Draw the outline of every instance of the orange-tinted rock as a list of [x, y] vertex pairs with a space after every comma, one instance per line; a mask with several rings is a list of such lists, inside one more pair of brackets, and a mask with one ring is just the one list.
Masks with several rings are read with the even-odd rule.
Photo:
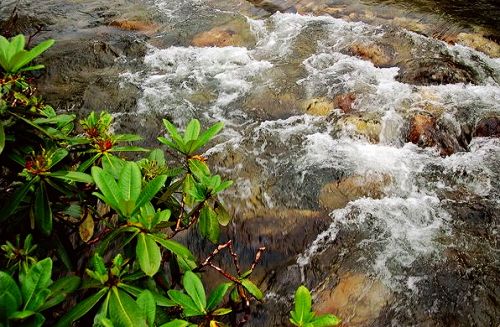
[[306, 113], [311, 115], [320, 116], [327, 116], [331, 113], [334, 108], [334, 103], [330, 100], [323, 98], [315, 98], [317, 99], [313, 99], [305, 101], [304, 105]]
[[390, 303], [392, 299], [392, 292], [381, 282], [366, 275], [359, 273], [349, 273], [340, 277], [340, 281], [334, 290], [327, 289], [320, 291], [314, 305], [314, 309], [318, 314], [333, 313], [338, 316], [341, 317], [345, 326], [368, 326], [376, 320], [384, 307]]
[[435, 118], [429, 115], [417, 114], [412, 118], [410, 125], [410, 131], [408, 136], [408, 140], [412, 143], [416, 144], [422, 147], [431, 147], [436, 145], [436, 122]]
[[371, 61], [375, 66], [380, 67], [386, 66], [390, 64], [392, 60], [391, 56], [383, 48], [378, 45], [374, 44], [354, 43], [349, 49], [352, 54], [361, 58], [367, 60]]
[[237, 19], [224, 25], [215, 27], [207, 31], [199, 33], [193, 39], [191, 43], [193, 46], [200, 47], [215, 47], [238, 46], [251, 46], [255, 41], [254, 37], [247, 22], [242, 20]]
[[324, 185], [321, 190], [319, 196], [319, 203], [321, 207], [331, 210], [342, 208], [346, 206], [349, 202], [363, 197], [380, 198], [384, 195], [383, 188], [390, 184], [392, 179], [389, 175], [381, 174], [372, 174], [365, 176], [351, 176], [341, 180]]
[[382, 128], [381, 124], [378, 118], [374, 117], [370, 117], [350, 115], [344, 115], [337, 123], [337, 124], [345, 135], [350, 135], [359, 137], [360, 136], [365, 138], [369, 141], [373, 143], [378, 143], [380, 140], [380, 135]]
[[487, 117], [489, 118], [484, 118], [477, 123], [476, 128], [474, 134], [474, 136], [485, 137], [500, 137], [500, 118], [498, 117]]
[[124, 30], [135, 31], [137, 31], [147, 33], [153, 33], [157, 31], [158, 30], [158, 26], [154, 24], [141, 21], [133, 20], [120, 20], [118, 21], [114, 21], [110, 23], [110, 25]]
[[334, 99], [334, 105], [339, 108], [345, 113], [349, 113], [353, 109], [354, 101], [356, 100], [356, 96], [355, 94], [351, 92], [352, 93], [348, 93], [337, 95]]
[[465, 45], [482, 52], [492, 57], [496, 58], [500, 57], [500, 45], [493, 41], [488, 39], [483, 36], [478, 34], [461, 33], [456, 37], [456, 42]]

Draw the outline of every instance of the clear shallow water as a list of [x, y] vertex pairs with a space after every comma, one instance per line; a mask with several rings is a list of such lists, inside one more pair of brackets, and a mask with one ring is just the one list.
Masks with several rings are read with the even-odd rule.
[[[215, 10], [210, 2], [186, 0], [174, 3], [157, 0], [156, 5], [174, 32], [182, 31], [188, 18], [194, 26], [215, 26], [229, 17], [245, 22], [254, 39], [248, 46], [200, 47], [175, 45], [162, 48], [151, 45], [144, 60], [145, 70], [123, 74], [123, 81], [139, 86], [143, 92], [135, 114], [144, 126], [159, 116], [167, 116], [181, 126], [195, 116], [207, 124], [221, 119], [227, 125], [217, 147], [207, 153], [224, 174], [236, 180], [236, 187], [225, 195], [226, 202], [232, 206], [236, 221], [234, 234], [244, 240], [240, 250], [249, 253], [262, 242], [270, 249], [262, 268], [263, 284], [269, 294], [262, 310], [254, 319], [254, 325], [277, 326], [283, 324], [294, 288], [303, 282], [314, 290], [316, 299], [332, 306], [350, 325], [493, 325], [498, 323], [498, 234], [500, 144], [498, 138], [473, 138], [465, 150], [444, 158], [436, 147], [421, 148], [406, 141], [412, 117], [422, 113], [437, 117], [446, 135], [457, 137], [473, 127], [482, 118], [500, 114], [500, 61], [464, 46], [454, 46], [404, 30], [333, 18], [276, 13], [266, 18], [245, 17], [236, 12]], [[401, 79], [402, 68], [396, 64], [380, 67], [348, 50], [353, 43], [387, 42], [402, 46], [396, 50], [407, 55], [409, 61], [435, 58], [464, 67], [475, 76], [473, 83], [422, 85]], [[376, 295], [367, 292], [346, 294], [347, 307], [358, 309], [358, 314], [337, 306], [328, 295], [344, 283], [346, 272], [359, 274], [356, 279], [385, 290]], [[344, 113], [338, 108], [321, 117], [307, 114], [308, 103], [315, 98], [327, 102], [346, 92], [355, 94], [351, 112]], [[323, 228], [315, 232], [307, 228], [310, 216], [325, 216]], [[286, 243], [296, 243], [299, 249], [289, 250]], [[368, 121], [375, 127], [370, 130], [362, 126]], [[341, 204], [336, 199], [340, 193], [344, 194]], [[352, 301], [352, 297], [361, 297], [364, 301]], [[275, 276], [269, 281], [265, 273]], [[369, 314], [361, 314], [369, 306]]]

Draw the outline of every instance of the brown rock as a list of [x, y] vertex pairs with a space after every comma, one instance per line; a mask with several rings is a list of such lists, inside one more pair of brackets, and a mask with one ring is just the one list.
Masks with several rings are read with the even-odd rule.
[[500, 117], [487, 117], [489, 118], [484, 118], [479, 121], [476, 126], [475, 133], [474, 131], [474, 136], [485, 137], [500, 137]]
[[409, 141], [422, 147], [431, 147], [436, 145], [436, 138], [437, 134], [436, 127], [436, 120], [433, 116], [422, 114], [417, 114], [412, 118], [410, 125], [410, 131], [408, 137]]
[[191, 43], [193, 46], [200, 47], [215, 47], [238, 46], [250, 46], [255, 43], [255, 39], [250, 30], [250, 28], [246, 21], [236, 19], [224, 25], [215, 27], [207, 31], [197, 34], [193, 39]]
[[362, 58], [363, 59], [371, 61], [376, 67], [384, 67], [390, 65], [392, 59], [389, 53], [380, 46], [376, 44], [355, 43], [350, 46], [349, 50], [352, 54]]
[[353, 106], [355, 99], [356, 101], [356, 96], [354, 93], [350, 92], [351, 93], [346, 93], [338, 95], [334, 98], [334, 105], [339, 108], [345, 113], [348, 113], [352, 111]]
[[314, 99], [306, 100], [304, 103], [305, 110], [307, 114], [318, 116], [327, 116], [331, 113], [335, 106], [333, 102], [332, 101], [325, 98], [318, 98]]
[[352, 133], [359, 136], [363, 136], [371, 142], [375, 143], [379, 143], [379, 136], [381, 132], [381, 126], [380, 121], [366, 117], [358, 116], [344, 116], [337, 123], [344, 133]]
[[482, 52], [492, 57], [496, 58], [500, 58], [500, 45], [493, 41], [488, 39], [483, 36], [479, 34], [459, 33], [456, 39], [456, 42], [465, 45]]
[[367, 176], [362, 176], [358, 175], [348, 177], [344, 179], [324, 185], [320, 192], [319, 199], [319, 203], [321, 207], [331, 210], [342, 208], [346, 206], [349, 202], [363, 197], [380, 198], [384, 195], [383, 188], [388, 185], [389, 185], [392, 179], [389, 175], [381, 174], [371, 174]]
[[375, 321], [378, 317], [382, 309], [392, 301], [392, 292], [381, 282], [366, 275], [359, 273], [348, 273], [340, 277], [340, 281], [334, 290], [326, 289], [319, 292], [314, 308], [317, 314], [333, 313], [342, 318], [345, 326], [366, 326]]
[[159, 27], [155, 24], [150, 23], [142, 21], [132, 20], [117, 20], [119, 21], [114, 21], [110, 23], [110, 25], [124, 30], [135, 31], [137, 31], [145, 33], [153, 33], [157, 31]]

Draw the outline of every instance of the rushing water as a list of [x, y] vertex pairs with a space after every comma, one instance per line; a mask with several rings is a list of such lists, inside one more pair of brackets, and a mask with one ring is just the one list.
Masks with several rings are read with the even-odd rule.
[[[498, 211], [499, 207], [500, 143], [498, 138], [472, 137], [474, 127], [481, 119], [500, 115], [500, 60], [461, 45], [452, 45], [400, 28], [348, 21], [327, 16], [316, 16], [287, 13], [249, 17], [236, 10], [239, 6], [200, 0], [168, 1], [157, 0], [156, 4], [171, 33], [186, 33], [188, 38], [221, 25], [232, 32], [224, 37], [246, 34], [246, 40], [217, 47], [193, 47], [187, 43], [159, 48], [151, 45], [145, 59], [146, 70], [124, 74], [122, 79], [141, 87], [143, 91], [137, 110], [145, 125], [153, 117], [166, 115], [182, 126], [192, 117], [202, 118], [206, 123], [222, 120], [227, 125], [217, 147], [207, 153], [223, 173], [237, 180], [235, 188], [224, 196], [235, 213], [236, 224], [231, 234], [241, 242], [240, 249], [247, 257], [261, 243], [270, 249], [262, 268], [262, 287], [267, 289], [266, 301], [252, 323], [256, 325], [275, 326], [285, 324], [293, 290], [302, 282], [314, 290], [318, 311], [336, 311], [349, 325], [496, 326], [500, 322], [499, 295]], [[413, 116], [429, 115], [439, 121], [438, 134], [453, 144], [451, 151], [432, 146], [424, 148], [408, 142]], [[352, 44], [379, 46], [396, 57], [392, 61], [352, 50]], [[354, 99], [343, 112], [331, 99], [343, 94], [355, 94]], [[324, 104], [329, 110], [318, 115], [311, 103]]]
[[[141, 134], [156, 136], [161, 118], [167, 117], [183, 127], [193, 116], [202, 120], [204, 125], [223, 120], [226, 126], [215, 147], [205, 154], [222, 174], [235, 180], [235, 186], [223, 196], [234, 214], [235, 222], [224, 237], [233, 237], [244, 262], [251, 262], [255, 250], [263, 244], [268, 249], [254, 277], [267, 294], [249, 324], [255, 326], [286, 326], [294, 290], [303, 283], [313, 290], [316, 311], [337, 313], [350, 326], [498, 326], [500, 322], [500, 267], [498, 224], [500, 217], [500, 140], [498, 136], [500, 109], [500, 50], [493, 40], [498, 37], [498, 6], [495, 1], [474, 1], [475, 16], [463, 1], [424, 1], [271, 0], [255, 1], [231, 0], [147, 0], [151, 13], [138, 12], [136, 0], [117, 0], [112, 3], [50, 0], [24, 4], [30, 11], [46, 10], [57, 17], [50, 26], [68, 40], [78, 33], [107, 35], [112, 33], [110, 26], [98, 26], [102, 17], [117, 15], [113, 3], [127, 7], [129, 17], [154, 17], [155, 23], [141, 38], [147, 45], [146, 56], [135, 61], [127, 57], [127, 51], [87, 67], [94, 74], [108, 74], [98, 87], [85, 90], [86, 99], [99, 98], [100, 88], [117, 69], [105, 70], [110, 61], [128, 69], [119, 76], [124, 90], [139, 89], [140, 96], [136, 106], [115, 114], [119, 121], [131, 121]], [[115, 54], [113, 49], [92, 41], [93, 53]], [[208, 244], [189, 244], [203, 251], [211, 250]], [[68, 21], [76, 26], [68, 32]], [[478, 137], [490, 133], [497, 137]]]

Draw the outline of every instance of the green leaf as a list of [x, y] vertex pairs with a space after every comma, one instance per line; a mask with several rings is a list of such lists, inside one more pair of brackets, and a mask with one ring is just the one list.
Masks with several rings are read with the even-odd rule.
[[136, 134], [117, 134], [119, 135], [114, 135], [114, 141], [119, 142], [129, 142], [138, 141], [142, 140], [142, 137]]
[[50, 285], [49, 289], [51, 293], [49, 297], [45, 303], [40, 307], [39, 312], [44, 310], [52, 307], [58, 304], [63, 301], [68, 294], [76, 290], [80, 286], [81, 280], [78, 276], [67, 276], [61, 278], [51, 285]]
[[0, 122], [0, 154], [2, 153], [5, 146], [5, 141], [6, 139], [5, 132], [4, 128], [3, 123]]
[[23, 199], [25, 198], [32, 185], [40, 180], [39, 176], [35, 177], [26, 183], [20, 188], [15, 192], [13, 197], [7, 201], [7, 205], [0, 210], [0, 222], [4, 220], [14, 213]]
[[120, 176], [118, 180], [118, 186], [121, 192], [121, 196], [124, 201], [129, 201], [135, 205], [135, 201], [136, 202], [141, 192], [141, 188], [142, 178], [140, 169], [138, 165], [134, 162], [126, 162], [121, 171]]
[[159, 269], [161, 261], [161, 253], [160, 249], [153, 238], [146, 234], [140, 233], [138, 236], [136, 248], [136, 256], [139, 262], [142, 271], [147, 275], [151, 277], [157, 273]]
[[198, 138], [201, 127], [200, 122], [196, 119], [192, 119], [188, 124], [185, 131], [184, 136], [184, 143], [186, 143], [192, 140], [196, 140]]
[[166, 145], [172, 149], [176, 151], [182, 152], [181, 148], [173, 142], [164, 137], [158, 137], [157, 140]]
[[21, 292], [13, 278], [8, 274], [6, 272], [0, 271], [0, 322], [5, 320], [22, 305], [22, 297]]
[[326, 314], [316, 318], [311, 322], [313, 327], [330, 327], [339, 325], [342, 321], [337, 317], [331, 314]]
[[186, 271], [183, 277], [183, 284], [184, 288], [193, 301], [197, 306], [199, 311], [206, 312], [206, 296], [204, 288], [202, 283], [199, 277], [191, 271]]
[[201, 209], [198, 223], [198, 227], [201, 235], [209, 239], [213, 243], [217, 243], [219, 239], [220, 230], [216, 213], [215, 213], [211, 207], [206, 204]]
[[96, 160], [100, 158], [102, 155], [101, 153], [97, 153], [92, 157], [88, 159], [79, 165], [77, 169], [79, 172], [83, 172], [85, 171], [94, 164]]
[[42, 180], [35, 194], [34, 213], [35, 217], [35, 221], [36, 227], [40, 230], [46, 235], [50, 235], [52, 230], [52, 212], [50, 206], [49, 198], [45, 188], [45, 184]]
[[121, 194], [119, 187], [114, 178], [111, 174], [99, 167], [94, 166], [91, 170], [92, 176], [98, 188], [101, 192], [104, 197], [105, 202], [112, 208], [119, 213], [122, 214], [121, 205], [122, 201]]
[[148, 290], [145, 290], [138, 296], [136, 301], [140, 309], [145, 315], [148, 326], [154, 326], [155, 319], [156, 315], [156, 302], [152, 293]]
[[[177, 304], [168, 298], [158, 293], [150, 291], [152, 294], [158, 306], [167, 307], [171, 307], [176, 305]], [[138, 297], [143, 291], [143, 289], [120, 282], [117, 286], [132, 295], [136, 297]]]
[[51, 284], [52, 261], [49, 257], [38, 262], [32, 266], [22, 280], [21, 291], [23, 297], [24, 303], [24, 310], [32, 310], [36, 311], [46, 298], [40, 299], [35, 296], [45, 289]]
[[[11, 68], [12, 72], [16, 72], [24, 66], [29, 63], [34, 59], [53, 45], [55, 41], [51, 39], [49, 39], [39, 44], [32, 49], [26, 52], [21, 55], [15, 55], [17, 56], [11, 59], [15, 60], [15, 65]], [[23, 43], [23, 48], [24, 46], [24, 41]]]
[[195, 316], [204, 315], [205, 313], [204, 311], [200, 311], [197, 306], [191, 298], [187, 295], [177, 290], [172, 289], [168, 291], [167, 292], [169, 296], [172, 300], [183, 308], [183, 312], [185, 316], [189, 317], [191, 316]]
[[241, 282], [245, 289], [258, 300], [262, 300], [263, 298], [263, 294], [259, 288], [252, 282], [248, 279], [242, 279]]
[[[175, 148], [181, 152], [185, 154], [187, 149], [185, 149], [184, 142], [181, 136], [174, 125], [169, 122], [168, 120], [164, 119], [163, 120], [164, 125], [173, 141], [175, 142]], [[170, 144], [164, 143], [168, 145]]]
[[146, 185], [139, 196], [136, 202], [136, 206], [132, 213], [132, 215], [136, 213], [140, 208], [148, 202], [152, 200], [154, 197], [164, 185], [168, 176], [161, 175], [156, 177], [152, 180], [146, 184]]
[[136, 146], [113, 146], [112, 148], [107, 151], [112, 152], [148, 152], [149, 150], [145, 148]]
[[145, 317], [143, 313], [140, 309], [138, 305], [128, 294], [121, 290], [115, 287], [111, 289], [112, 292], [109, 303], [109, 314], [114, 326], [119, 327], [138, 327], [147, 326]]
[[161, 165], [165, 164], [165, 159], [164, 152], [160, 149], [155, 149], [151, 151], [148, 157], [149, 160], [154, 161]]
[[177, 255], [186, 258], [195, 260], [194, 259], [194, 257], [190, 250], [179, 242], [173, 240], [165, 239], [156, 235], [151, 234], [150, 236], [158, 243], [164, 247], [168, 250]]
[[54, 327], [64, 327], [71, 326], [73, 322], [77, 320], [82, 317], [92, 309], [108, 291], [108, 288], [102, 288], [96, 293], [91, 296], [80, 302], [75, 306], [60, 319]]
[[207, 304], [207, 310], [210, 311], [214, 310], [222, 301], [229, 288], [234, 284], [230, 282], [227, 283], [223, 283], [218, 285], [211, 293], [208, 299]]
[[192, 174], [200, 181], [205, 177], [210, 176], [210, 171], [207, 165], [203, 162], [199, 160], [193, 159], [189, 159], [188, 162], [189, 169]]
[[290, 312], [292, 316], [297, 323], [302, 324], [308, 323], [311, 310], [312, 301], [311, 296], [309, 290], [305, 286], [301, 285], [296, 291], [294, 300], [295, 304], [294, 311]]
[[75, 182], [80, 182], [88, 184], [92, 184], [95, 182], [94, 181], [91, 175], [82, 172], [70, 171], [58, 171], [47, 174], [47, 175], [58, 179]]
[[216, 213], [219, 224], [223, 226], [227, 226], [231, 220], [231, 216], [230, 215], [222, 204], [218, 201], [216, 201], [214, 208], [215, 213]]
[[66, 149], [60, 148], [58, 148], [50, 154], [50, 158], [48, 168], [50, 169], [66, 157], [69, 153]]
[[211, 314], [217, 316], [225, 315], [233, 311], [231, 310], [233, 309], [227, 308], [220, 308], [216, 310]]
[[224, 126], [223, 122], [219, 122], [215, 124], [214, 124], [203, 133], [201, 135], [195, 142], [191, 147], [190, 152], [193, 152], [197, 150], [205, 145], [217, 134], [221, 131]]
[[162, 325], [159, 327], [187, 327], [191, 325], [190, 323], [184, 320], [176, 319]]
[[214, 188], [212, 193], [215, 194], [221, 192], [230, 187], [233, 183], [233, 181], [229, 180], [228, 181], [224, 181]]
[[9, 318], [9, 320], [23, 320], [28, 318], [34, 315], [36, 312], [32, 310], [24, 310], [20, 311], [17, 311], [11, 314]]

